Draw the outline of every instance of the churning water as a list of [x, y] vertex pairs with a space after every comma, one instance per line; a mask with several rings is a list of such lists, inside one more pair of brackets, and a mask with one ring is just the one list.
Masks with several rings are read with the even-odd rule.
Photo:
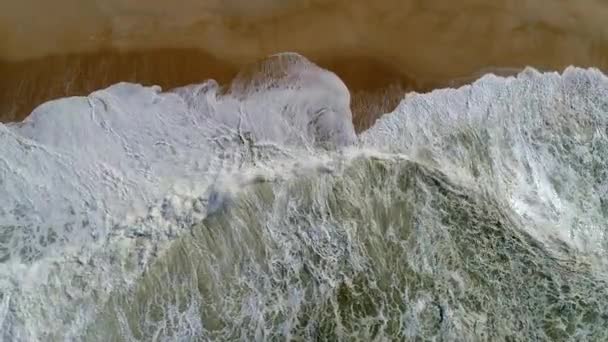
[[476, 340], [608, 340], [608, 254], [608, 78], [598, 70], [570, 68], [559, 74], [527, 69], [515, 77], [485, 76], [468, 87], [405, 95], [397, 109], [382, 116], [371, 128], [357, 135], [353, 127], [349, 92], [339, 78], [294, 54], [281, 54], [243, 72], [228, 88], [211, 81], [165, 92], [159, 88], [121, 83], [83, 97], [65, 98], [40, 105], [24, 122], [0, 125], [0, 337], [8, 341], [291, 340], [295, 341]]

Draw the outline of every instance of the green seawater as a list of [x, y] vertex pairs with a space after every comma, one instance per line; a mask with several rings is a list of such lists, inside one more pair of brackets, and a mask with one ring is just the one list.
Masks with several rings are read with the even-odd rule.
[[557, 241], [551, 247], [532, 237], [514, 213], [501, 200], [459, 184], [432, 167], [403, 159], [360, 157], [336, 172], [310, 174], [296, 179], [261, 182], [245, 187], [235, 198], [226, 201], [221, 208], [172, 242], [133, 285], [115, 291], [86, 332], [86, 341], [170, 340], [187, 341], [462, 341], [608, 341], [608, 286], [605, 275], [592, 269], [590, 258]]

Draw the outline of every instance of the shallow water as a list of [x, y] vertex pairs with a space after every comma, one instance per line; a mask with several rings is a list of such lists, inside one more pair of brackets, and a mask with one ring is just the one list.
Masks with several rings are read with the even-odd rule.
[[281, 54], [242, 72], [227, 89], [213, 81], [161, 93], [160, 88], [121, 83], [84, 97], [66, 98], [41, 105], [24, 122], [0, 126], [2, 143], [1, 256], [0, 273], [2, 337], [6, 340], [264, 340], [280, 338], [299, 340], [441, 339], [446, 340], [602, 340], [606, 338], [608, 292], [606, 254], [606, 138], [608, 78], [598, 70], [569, 68], [562, 74], [527, 69], [514, 79], [488, 75], [470, 86], [405, 96], [396, 110], [383, 116], [369, 129], [357, 135], [352, 122], [349, 91], [337, 76], [294, 54]]

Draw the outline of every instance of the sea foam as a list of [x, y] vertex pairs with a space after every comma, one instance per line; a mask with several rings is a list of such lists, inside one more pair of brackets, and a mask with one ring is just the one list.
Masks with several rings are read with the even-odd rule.
[[353, 127], [349, 92], [339, 78], [294, 54], [281, 54], [242, 72], [230, 86], [222, 87], [212, 81], [164, 92], [160, 88], [121, 83], [83, 97], [66, 98], [42, 104], [24, 122], [0, 125], [0, 290], [0, 322], [5, 338], [23, 340], [79, 338], [114, 292], [130, 289], [164, 249], [204, 219], [223, 211], [242, 190], [256, 184], [309, 175], [332, 174], [357, 158], [410, 160], [440, 173], [474, 197], [480, 194], [497, 202], [527, 232], [557, 251], [563, 243], [584, 252], [604, 257], [607, 174], [608, 81], [600, 71], [571, 68], [562, 73], [539, 73], [529, 68], [516, 77], [504, 78], [488, 75], [469, 86], [423, 94], [408, 94], [394, 111], [386, 114], [371, 128], [357, 137]]

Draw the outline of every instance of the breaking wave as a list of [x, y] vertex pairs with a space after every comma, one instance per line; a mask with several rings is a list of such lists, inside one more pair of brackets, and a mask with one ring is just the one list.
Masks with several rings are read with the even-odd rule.
[[382, 116], [371, 128], [357, 135], [353, 126], [349, 91], [338, 77], [295, 54], [279, 54], [243, 72], [225, 88], [212, 81], [163, 92], [160, 88], [121, 83], [83, 97], [66, 98], [42, 104], [24, 122], [0, 125], [0, 331], [4, 340], [22, 341], [85, 340], [386, 340], [421, 339], [458, 340], [603, 340], [608, 339], [607, 223], [608, 207], [608, 79], [598, 70], [569, 68], [559, 75], [527, 69], [515, 77], [485, 76], [468, 87], [405, 95], [397, 109]]

